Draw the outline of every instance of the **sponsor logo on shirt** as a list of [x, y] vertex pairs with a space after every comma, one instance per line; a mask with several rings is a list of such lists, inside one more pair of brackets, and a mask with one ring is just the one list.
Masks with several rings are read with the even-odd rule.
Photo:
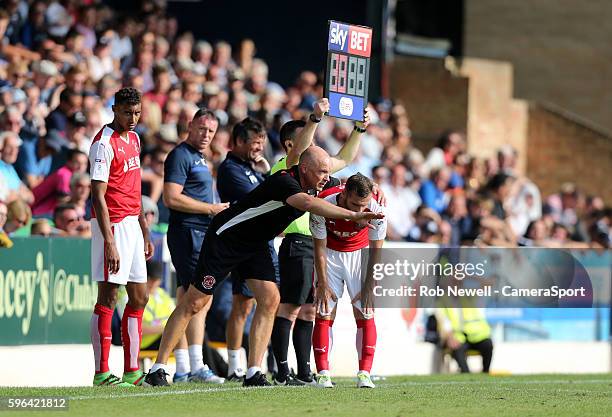
[[124, 161], [124, 167], [123, 171], [125, 172], [140, 168], [140, 162], [139, 157], [135, 156], [129, 158]]

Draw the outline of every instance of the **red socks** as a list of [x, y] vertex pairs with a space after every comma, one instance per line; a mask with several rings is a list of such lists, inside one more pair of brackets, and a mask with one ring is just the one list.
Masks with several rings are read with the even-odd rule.
[[124, 354], [124, 372], [130, 372], [137, 371], [139, 368], [138, 358], [140, 349], [140, 345], [142, 337], [142, 323], [143, 309], [138, 310], [134, 309], [128, 304], [125, 309], [122, 319], [121, 326], [121, 331]]
[[316, 318], [312, 338], [312, 343], [316, 365], [317, 371], [320, 372], [324, 370], [329, 370], [329, 352], [331, 349], [331, 337], [330, 337], [333, 320], [327, 320], [319, 318]]
[[95, 360], [95, 374], [109, 372], [108, 360], [112, 336], [111, 329], [111, 325], [113, 310], [96, 303], [90, 325], [90, 331]]
[[[359, 370], [370, 372], [372, 367], [377, 339], [377, 333], [374, 319], [356, 320], [357, 327], [356, 344], [359, 362]], [[329, 353], [332, 346], [331, 333], [333, 322], [334, 321], [316, 318], [313, 334], [312, 341], [317, 371], [329, 370]]]
[[357, 326], [356, 345], [359, 361], [359, 370], [370, 372], [371, 370], [376, 346], [377, 336], [376, 326], [373, 317], [372, 319], [362, 320], [356, 320]]

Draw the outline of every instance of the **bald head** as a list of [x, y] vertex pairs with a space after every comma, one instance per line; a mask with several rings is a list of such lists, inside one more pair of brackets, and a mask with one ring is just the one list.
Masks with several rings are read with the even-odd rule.
[[331, 170], [331, 162], [330, 157], [326, 151], [317, 146], [311, 146], [301, 154], [299, 162], [299, 170], [302, 182], [302, 186], [307, 190], [314, 189], [320, 192], [329, 179], [329, 177]]
[[300, 157], [299, 162], [299, 166], [306, 165], [317, 165], [326, 162], [329, 164], [330, 155], [322, 148], [317, 146], [311, 146], [303, 152]]

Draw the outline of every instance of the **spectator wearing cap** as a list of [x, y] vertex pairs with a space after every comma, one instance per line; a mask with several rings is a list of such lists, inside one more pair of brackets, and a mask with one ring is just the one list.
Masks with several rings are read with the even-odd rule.
[[88, 165], [88, 155], [78, 150], [70, 150], [66, 164], [50, 175], [46, 177], [40, 184], [33, 189], [35, 200], [32, 206], [32, 212], [35, 217], [50, 217], [53, 213], [56, 206], [69, 198], [70, 192], [70, 182], [74, 173], [82, 173], [86, 172]]
[[69, 117], [77, 111], [81, 111], [83, 98], [82, 99], [82, 94], [70, 89], [64, 89], [61, 93], [59, 98], [60, 102], [58, 107], [50, 113], [46, 119], [46, 126], [48, 131], [55, 130], [61, 135], [65, 137]]
[[56, 154], [60, 160], [62, 151], [68, 145], [67, 141], [55, 131], [51, 131], [45, 138], [40, 138], [34, 141], [23, 142], [15, 165], [16, 170], [26, 185], [32, 189], [39, 185], [52, 171], [53, 163], [53, 158]]
[[40, 90], [40, 101], [50, 106], [52, 95], [56, 86], [56, 79], [59, 72], [56, 65], [52, 62], [48, 60], [41, 60], [33, 63], [32, 67], [33, 71], [33, 81]]
[[28, 187], [22, 182], [13, 165], [17, 159], [22, 141], [14, 132], [6, 131], [0, 134], [0, 176], [5, 180], [8, 193], [5, 200], [7, 202], [11, 202], [19, 198], [29, 204], [34, 201], [34, 196]]
[[[19, 113], [24, 116], [28, 106], [26, 94], [22, 89], [18, 88], [13, 88], [11, 92], [12, 94], [12, 105], [17, 108]], [[23, 125], [22, 128], [23, 130]]]

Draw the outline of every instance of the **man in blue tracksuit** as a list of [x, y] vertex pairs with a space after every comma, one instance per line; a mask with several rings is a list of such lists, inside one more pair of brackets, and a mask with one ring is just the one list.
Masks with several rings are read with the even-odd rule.
[[[167, 241], [171, 257], [177, 276], [177, 303], [188, 289], [195, 270], [204, 238], [212, 217], [229, 206], [227, 203], [213, 204], [213, 179], [203, 152], [208, 147], [218, 128], [218, 118], [208, 109], [199, 109], [189, 126], [189, 133], [187, 139], [172, 150], [168, 155], [164, 164], [164, 179], [163, 200], [170, 213]], [[190, 321], [185, 334], [174, 351], [177, 365], [174, 382], [194, 382], [223, 383], [224, 379], [217, 376], [203, 362], [203, 347], [206, 311], [206, 307]]]

